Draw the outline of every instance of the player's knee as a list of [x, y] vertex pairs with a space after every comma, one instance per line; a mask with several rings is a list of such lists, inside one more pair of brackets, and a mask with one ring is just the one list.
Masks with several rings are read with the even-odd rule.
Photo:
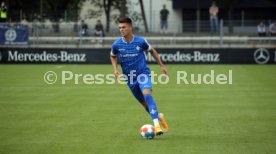
[[142, 93], [144, 96], [148, 94], [151, 94], [152, 93], [151, 89], [144, 89], [142, 92]]

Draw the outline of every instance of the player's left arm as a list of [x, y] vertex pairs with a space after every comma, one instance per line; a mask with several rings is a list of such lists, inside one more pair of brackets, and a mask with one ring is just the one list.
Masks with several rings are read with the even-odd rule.
[[151, 54], [156, 61], [159, 65], [161, 69], [164, 74], [168, 75], [168, 71], [164, 64], [162, 62], [157, 52], [154, 48], [150, 47], [152, 48], [149, 50]]

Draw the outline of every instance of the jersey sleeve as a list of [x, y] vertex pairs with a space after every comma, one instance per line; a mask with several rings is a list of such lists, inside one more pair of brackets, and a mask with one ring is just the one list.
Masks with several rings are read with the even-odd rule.
[[111, 48], [111, 52], [110, 55], [113, 56], [117, 56], [118, 52], [118, 49], [115, 43], [113, 43]]
[[151, 49], [151, 45], [146, 41], [148, 40], [144, 39], [143, 38], [142, 47], [145, 51], [150, 51]]

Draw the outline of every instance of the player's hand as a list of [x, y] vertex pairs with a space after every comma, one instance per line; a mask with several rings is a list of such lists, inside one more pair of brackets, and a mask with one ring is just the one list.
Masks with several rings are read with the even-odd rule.
[[117, 69], [115, 70], [114, 71], [115, 79], [117, 80], [120, 74], [119, 70]]
[[168, 71], [165, 66], [161, 66], [161, 69], [164, 74], [168, 76], [168, 74], [169, 76]]

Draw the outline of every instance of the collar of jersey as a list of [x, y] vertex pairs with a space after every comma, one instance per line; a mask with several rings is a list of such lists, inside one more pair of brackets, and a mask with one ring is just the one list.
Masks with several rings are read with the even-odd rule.
[[135, 35], [132, 35], [133, 38], [132, 39], [130, 42], [125, 41], [124, 37], [122, 37], [122, 41], [125, 43], [132, 43], [134, 40]]

